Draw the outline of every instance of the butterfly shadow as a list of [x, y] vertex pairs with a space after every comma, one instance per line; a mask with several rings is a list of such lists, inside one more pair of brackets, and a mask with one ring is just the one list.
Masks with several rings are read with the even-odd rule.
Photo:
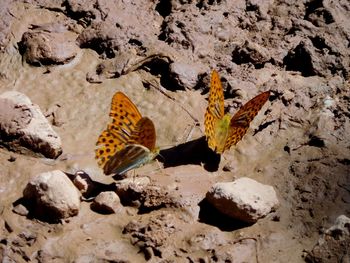
[[251, 226], [253, 224], [246, 223], [242, 221], [235, 219], [232, 218], [224, 214], [219, 211], [214, 207], [205, 199], [204, 199], [198, 204], [200, 208], [198, 221], [202, 223], [217, 227], [222, 231], [226, 231], [229, 232]]
[[184, 165], [191, 164], [195, 164], [199, 165], [203, 164], [205, 169], [210, 172], [217, 171], [219, 166], [221, 156], [213, 151], [209, 148], [206, 141], [205, 136], [199, 138], [176, 146], [168, 149], [161, 150], [159, 156], [158, 154], [157, 160], [163, 163], [164, 168]]

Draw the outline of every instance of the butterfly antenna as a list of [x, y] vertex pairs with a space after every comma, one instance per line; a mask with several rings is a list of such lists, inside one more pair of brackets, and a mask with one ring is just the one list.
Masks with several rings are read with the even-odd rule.
[[67, 161], [78, 160], [87, 157], [92, 156], [91, 152], [86, 152], [82, 153], [78, 153], [76, 154], [64, 153], [60, 155], [60, 156], [55, 159], [45, 158], [40, 158], [39, 161], [47, 165], [55, 165], [61, 162]]
[[163, 89], [164, 89], [161, 85], [160, 83], [156, 83], [160, 86], [158, 88], [158, 86], [154, 84], [149, 81], [148, 83], [154, 88], [165, 96], [169, 99], [176, 103], [182, 109], [193, 119], [196, 124], [199, 124], [199, 120], [193, 116], [190, 112], [179, 103], [176, 100], [176, 99], [167, 94]]
[[187, 137], [186, 138], [185, 142], [188, 142], [192, 137], [194, 130], [196, 126], [196, 124], [194, 125], [192, 125], [190, 132], [189, 132]]

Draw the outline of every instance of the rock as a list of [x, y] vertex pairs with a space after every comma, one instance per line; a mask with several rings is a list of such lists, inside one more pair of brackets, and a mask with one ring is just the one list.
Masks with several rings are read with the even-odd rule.
[[111, 191], [106, 191], [108, 192], [103, 192], [98, 195], [94, 200], [92, 204], [92, 209], [98, 212], [103, 213], [109, 214], [110, 213], [117, 213], [121, 208], [120, 200], [118, 196], [115, 192]]
[[[313, 24], [318, 27], [326, 26], [335, 22], [339, 22], [341, 16], [335, 11], [337, 8], [337, 4], [340, 5], [340, 3], [333, 3], [329, 0], [325, 0], [320, 3], [321, 4], [315, 5], [311, 4], [311, 2], [308, 6], [308, 9], [306, 14], [305, 19], [309, 21]], [[338, 21], [335, 20], [337, 19]]]
[[21, 93], [14, 91], [8, 91], [0, 95], [0, 131], [1, 139], [0, 143], [10, 150], [23, 153], [27, 153], [29, 152], [36, 155], [42, 155], [48, 158], [57, 158], [62, 152], [61, 143], [61, 139], [53, 129], [37, 105], [33, 104], [28, 97]]
[[103, 62], [97, 65], [96, 69], [92, 72], [88, 72], [86, 79], [91, 83], [102, 83], [106, 79], [119, 77], [127, 72], [126, 68], [130, 67], [131, 63], [134, 62], [136, 55], [133, 49], [124, 51], [124, 50], [117, 53], [114, 58], [104, 60]]
[[139, 220], [140, 221], [133, 220], [128, 223], [123, 229], [123, 233], [130, 236], [131, 243], [138, 247], [144, 254], [146, 260], [153, 258], [156, 254], [158, 257], [162, 257], [162, 253], [167, 251], [163, 248], [167, 245], [172, 242], [169, 236], [173, 235], [178, 231], [176, 217], [171, 213], [162, 213], [155, 216], [151, 216], [146, 222]]
[[141, 193], [139, 200], [141, 204], [140, 210], [146, 211], [150, 211], [155, 210], [166, 207], [181, 207], [181, 205], [176, 199], [173, 195], [169, 194], [169, 192], [163, 187], [155, 186], [151, 185], [153, 186], [147, 186]]
[[209, 191], [206, 196], [207, 200], [222, 213], [230, 217], [249, 223], [254, 223], [259, 219], [264, 217], [278, 206], [279, 202], [275, 191], [272, 186], [264, 185], [250, 178], [243, 177], [238, 179], [233, 182], [216, 183]]
[[265, 1], [267, 0], [247, 0], [246, 3], [246, 10], [249, 11], [253, 11], [258, 13], [260, 19], [266, 19], [268, 16], [268, 12], [270, 7], [274, 2], [271, 0]]
[[327, 235], [331, 235], [332, 236], [336, 239], [341, 239], [345, 238], [350, 237], [350, 218], [349, 218], [344, 215], [340, 215], [336, 220], [334, 225], [327, 230], [326, 233]]
[[99, 21], [105, 16], [105, 15], [102, 8], [101, 10], [101, 4], [96, 4], [96, 2], [89, 0], [87, 1], [67, 0], [65, 6], [66, 4], [67, 9], [67, 13], [75, 17], [79, 17], [85, 24], [89, 24], [95, 19]]
[[87, 73], [86, 80], [91, 83], [102, 83], [104, 80], [112, 78], [117, 78], [121, 76], [140, 69], [147, 65], [158, 64], [162, 64], [169, 65], [173, 61], [172, 54], [169, 52], [153, 51], [155, 52], [148, 52], [142, 56], [138, 56], [135, 49], [130, 49], [128, 50], [123, 50], [116, 53], [114, 58], [108, 59], [97, 65], [95, 70]]
[[62, 25], [56, 25], [57, 30], [55, 30], [54, 24], [51, 28], [46, 25], [42, 29], [39, 25], [32, 31], [25, 32], [22, 37], [21, 41], [19, 45], [21, 51], [27, 63], [38, 66], [42, 65], [61, 64], [65, 64], [69, 62], [77, 55], [78, 49], [72, 34], [66, 30], [62, 30]]
[[26, 216], [30, 213], [29, 212], [27, 208], [22, 204], [19, 204], [15, 206], [12, 211], [17, 214], [19, 215]]
[[150, 180], [148, 177], [137, 177], [135, 178], [127, 178], [116, 182], [117, 192], [118, 195], [130, 187], [130, 185], [136, 186], [136, 187], [140, 188], [144, 188], [149, 185], [151, 181]]
[[3, 1], [2, 4], [0, 11], [0, 51], [4, 51], [10, 41], [10, 37], [9, 37], [11, 30], [11, 25], [15, 17], [9, 12], [8, 11], [13, 3], [14, 2], [8, 1]]
[[233, 51], [232, 54], [232, 59], [236, 64], [241, 65], [239, 64], [251, 63], [256, 67], [254, 68], [259, 68], [263, 67], [263, 65], [271, 59], [269, 52], [267, 49], [257, 44], [252, 42], [247, 41], [242, 45], [244, 46], [236, 46]]
[[95, 186], [92, 180], [88, 174], [81, 170], [80, 170], [76, 172], [73, 181], [74, 184], [84, 197], [85, 196], [89, 196], [89, 195], [95, 188]]
[[213, 257], [217, 259], [217, 262], [251, 262], [258, 263], [258, 261], [252, 260], [256, 258], [257, 258], [256, 251], [256, 243], [257, 241], [252, 238], [251, 239], [247, 238], [248, 239], [243, 239], [239, 242], [231, 244], [222, 245], [218, 246], [218, 248], [213, 251]]
[[[340, 53], [337, 46], [329, 40], [321, 37], [314, 37], [310, 40], [306, 39], [306, 40], [300, 42], [297, 46], [290, 50], [283, 60], [284, 65], [286, 66], [286, 70], [295, 71], [299, 71], [305, 77], [318, 75], [323, 77], [332, 76], [337, 71], [340, 75], [345, 73], [347, 66], [343, 64], [343, 60], [339, 60], [339, 55]], [[300, 59], [302, 59], [303, 63], [300, 63]]]
[[169, 192], [165, 187], [161, 187], [154, 185], [150, 185], [150, 179], [147, 177], [142, 177], [138, 178], [129, 178], [116, 182], [116, 191], [121, 200], [124, 205], [130, 205], [139, 208], [142, 212], [155, 210], [166, 207], [177, 207], [181, 206]]
[[176, 83], [176, 84], [184, 89], [189, 88], [187, 89], [191, 89], [193, 88], [197, 85], [198, 79], [198, 75], [205, 72], [198, 72], [201, 70], [195, 65], [188, 64], [181, 62], [175, 62], [170, 64], [170, 73], [172, 77], [172, 78]]
[[147, 177], [139, 177], [135, 178], [127, 178], [116, 182], [116, 192], [122, 201], [123, 204], [132, 204], [132, 203], [137, 206], [141, 205], [138, 203], [133, 203], [136, 201], [140, 199], [141, 194], [144, 190], [150, 183], [150, 179]]
[[349, 249], [350, 239], [350, 218], [346, 217], [345, 215], [341, 215], [336, 219], [335, 224], [325, 231], [323, 235], [318, 241], [318, 242], [312, 250], [305, 258], [306, 262], [350, 262], [350, 253]]
[[[111, 58], [115, 57], [119, 50], [126, 50], [134, 45], [143, 48], [149, 46], [150, 35], [159, 34], [159, 29], [163, 20], [156, 11], [152, 13], [148, 12], [154, 3], [148, 2], [141, 2], [137, 5], [131, 5], [130, 3], [118, 2], [106, 2], [100, 1], [98, 5], [93, 1], [85, 2], [87, 1], [78, 1], [79, 8], [72, 3], [76, 1], [70, 0], [68, 6], [71, 15], [75, 12], [74, 16], [82, 16], [81, 20], [85, 20], [88, 25], [78, 37], [77, 42], [80, 47], [93, 49], [103, 57]], [[134, 23], [141, 25], [152, 25], [146, 31], [144, 27], [136, 27]], [[104, 16], [112, 12], [113, 15]], [[153, 45], [158, 47], [158, 43]]]
[[21, 239], [24, 244], [28, 246], [32, 246], [35, 242], [37, 239], [37, 234], [29, 231], [30, 230], [25, 230], [23, 231], [17, 236]]
[[78, 214], [80, 206], [80, 194], [74, 185], [64, 173], [59, 170], [56, 170], [40, 174], [30, 181], [25, 188], [23, 192], [24, 198], [32, 202], [33, 207], [33, 211], [31, 211], [35, 216], [48, 221], [55, 221], [73, 216]]

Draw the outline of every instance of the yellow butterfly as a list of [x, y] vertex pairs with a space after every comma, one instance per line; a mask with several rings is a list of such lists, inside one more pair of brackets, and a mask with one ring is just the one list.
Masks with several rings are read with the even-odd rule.
[[242, 139], [249, 127], [250, 123], [254, 118], [268, 99], [270, 95], [270, 91], [264, 92], [255, 97], [242, 106], [238, 112], [231, 118], [230, 114], [224, 114], [224, 94], [219, 75], [214, 69], [211, 76], [210, 90], [208, 106], [205, 115], [205, 132], [209, 147], [216, 152], [220, 154]]
[[159, 153], [159, 149], [155, 147], [156, 139], [156, 134], [153, 122], [148, 117], [142, 117], [137, 108], [125, 94], [121, 92], [116, 92], [112, 99], [110, 115], [112, 118], [112, 122], [107, 125], [107, 129], [100, 135], [96, 144], [98, 146], [95, 152], [95, 157], [98, 161], [99, 166], [103, 168], [104, 174], [108, 175], [113, 174], [123, 174], [130, 170], [138, 167], [154, 159]]

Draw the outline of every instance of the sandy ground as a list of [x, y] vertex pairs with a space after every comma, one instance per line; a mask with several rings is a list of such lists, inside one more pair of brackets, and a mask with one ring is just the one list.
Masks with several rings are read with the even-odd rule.
[[[304, 262], [304, 258], [316, 243], [322, 231], [332, 225], [336, 217], [342, 214], [350, 216], [349, 119], [349, 58], [350, 20], [346, 15], [350, 7], [348, 2], [317, 1], [292, 4], [287, 1], [226, 1], [200, 1], [188, 4], [174, 1], [168, 4], [164, 1], [135, 4], [120, 2], [90, 2], [80, 5], [73, 1], [62, 2], [28, 1], [24, 3], [8, 3], [2, 7], [3, 19], [6, 23], [2, 29], [0, 64], [0, 92], [15, 90], [26, 94], [45, 114], [62, 140], [63, 153], [56, 161], [23, 155], [0, 149], [1, 170], [0, 175], [0, 245], [3, 262], [143, 262], [147, 260], [151, 262]], [[108, 122], [111, 98], [117, 90], [127, 94], [137, 106], [142, 114], [152, 119], [156, 126], [157, 144], [161, 149], [160, 168], [156, 161], [136, 170], [137, 176], [149, 176], [153, 184], [167, 189], [175, 198], [177, 204], [141, 212], [137, 208], [126, 206], [119, 214], [105, 215], [92, 211], [89, 202], [83, 202], [79, 215], [57, 224], [50, 224], [16, 214], [12, 210], [28, 181], [39, 173], [59, 169], [70, 174], [83, 169], [96, 181], [106, 184], [112, 183], [114, 179], [103, 175], [94, 158], [95, 142]], [[242, 141], [221, 156], [220, 160], [204, 160], [199, 152], [203, 147], [203, 120], [207, 102], [209, 75], [215, 67], [222, 77], [228, 110], [234, 112], [244, 103], [262, 91], [271, 90], [272, 94]], [[244, 176], [275, 187], [281, 205], [276, 212], [250, 226], [230, 220], [206, 205], [203, 200], [212, 183], [232, 180]], [[67, 26], [69, 35], [80, 47], [74, 59], [65, 65], [30, 66], [19, 52], [18, 43], [32, 24], [41, 25], [54, 22]], [[155, 60], [120, 75], [115, 73], [123, 52], [129, 51], [136, 57], [149, 57], [158, 52], [195, 69], [199, 77], [195, 86], [176, 83], [163, 60]], [[96, 71], [96, 66], [106, 62], [103, 72], [97, 76], [99, 83], [89, 83], [86, 78]]]

